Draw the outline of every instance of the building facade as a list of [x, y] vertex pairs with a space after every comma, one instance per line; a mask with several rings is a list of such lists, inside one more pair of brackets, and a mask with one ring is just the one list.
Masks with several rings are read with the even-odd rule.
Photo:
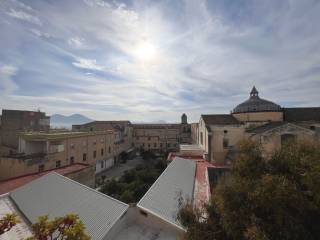
[[45, 112], [35, 111], [6, 110], [2, 110], [1, 123], [0, 138], [1, 146], [0, 153], [16, 152], [18, 148], [19, 143], [18, 142], [20, 132], [33, 131], [41, 131], [45, 132], [50, 130], [50, 117], [46, 116]]
[[129, 122], [131, 121], [94, 121], [92, 122], [80, 125], [73, 125], [72, 128], [73, 131], [104, 131], [109, 130], [113, 131], [114, 135], [114, 142], [113, 151], [115, 162], [119, 162], [124, 154], [129, 154], [133, 151], [132, 142], [133, 128], [131, 123]]
[[0, 181], [11, 178], [59, 168], [75, 164], [77, 163], [86, 164], [94, 167], [96, 173], [113, 165], [114, 163], [114, 132], [110, 131], [86, 132], [49, 132], [45, 133], [37, 132], [20, 133], [19, 138], [18, 151], [1, 157], [0, 160]]
[[280, 148], [283, 143], [289, 138], [298, 140], [315, 141], [319, 141], [320, 119], [320, 107], [308, 108], [282, 108], [278, 105], [270, 101], [260, 98], [257, 90], [254, 86], [250, 94], [249, 99], [235, 107], [231, 114], [221, 114], [201, 115], [199, 122], [192, 125], [191, 129], [192, 143], [199, 145], [204, 152], [204, 158], [211, 162], [222, 164], [230, 164], [234, 158], [237, 151], [237, 145], [241, 139], [250, 138], [255, 140], [261, 143], [267, 155]]
[[187, 121], [187, 117], [184, 113], [181, 118], [181, 124], [133, 124], [133, 145], [136, 149], [149, 150], [159, 152], [177, 151], [180, 144], [191, 144], [191, 125]]

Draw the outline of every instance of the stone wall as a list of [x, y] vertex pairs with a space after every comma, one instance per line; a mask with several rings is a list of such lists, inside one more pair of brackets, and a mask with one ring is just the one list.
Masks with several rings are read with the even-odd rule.
[[232, 115], [238, 120], [244, 122], [259, 122], [278, 121], [283, 121], [283, 112], [248, 112], [246, 113], [233, 113]]

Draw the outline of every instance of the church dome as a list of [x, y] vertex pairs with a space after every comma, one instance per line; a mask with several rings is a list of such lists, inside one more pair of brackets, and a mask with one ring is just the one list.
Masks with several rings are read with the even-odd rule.
[[256, 89], [254, 85], [250, 93], [250, 98], [237, 106], [234, 108], [233, 113], [255, 112], [274, 112], [281, 111], [281, 107], [278, 105], [270, 101], [263, 99], [259, 97], [257, 89]]

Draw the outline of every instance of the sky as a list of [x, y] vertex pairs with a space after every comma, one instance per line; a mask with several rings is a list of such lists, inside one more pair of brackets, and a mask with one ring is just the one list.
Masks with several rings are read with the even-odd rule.
[[0, 0], [0, 109], [42, 110], [50, 115], [56, 113], [68, 115], [78, 113], [97, 120], [108, 120], [125, 119], [148, 122], [163, 120], [170, 122], [178, 122], [182, 113], [187, 113], [189, 121], [198, 121], [201, 114], [228, 113], [238, 104], [246, 100], [253, 85], [257, 88], [262, 98], [270, 100], [285, 107], [320, 106], [320, 0], [314, 0], [177, 0], [152, 1], [140, 0], [124, 1], [80, 0]]

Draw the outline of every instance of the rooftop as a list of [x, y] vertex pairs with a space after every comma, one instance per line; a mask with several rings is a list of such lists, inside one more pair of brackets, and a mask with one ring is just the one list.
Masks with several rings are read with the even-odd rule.
[[181, 124], [177, 123], [158, 123], [160, 124], [152, 123], [145, 123], [143, 124], [133, 124], [134, 129], [135, 128], [152, 129], [165, 129], [176, 128], [180, 128]]
[[81, 132], [67, 131], [65, 132], [30, 132], [22, 133], [20, 136], [27, 140], [38, 141], [52, 140], [56, 140], [68, 138], [84, 137], [88, 136], [99, 135], [103, 135], [111, 132], [107, 131], [89, 131]]
[[137, 207], [150, 213], [183, 230], [183, 228], [177, 219], [177, 214], [180, 208], [180, 204], [179, 202], [181, 198], [185, 201], [188, 200], [193, 200], [194, 182], [196, 170], [196, 163], [193, 161], [176, 157], [168, 166], [165, 170], [142, 198], [137, 205]]
[[212, 114], [208, 115], [201, 115], [201, 117], [204, 121], [206, 125], [236, 125], [241, 123], [236, 119], [236, 118], [229, 114]]
[[287, 121], [291, 122], [306, 121], [320, 121], [320, 107], [305, 107], [301, 108], [285, 108], [283, 109], [284, 115], [284, 120]]
[[306, 125], [293, 123], [287, 122], [272, 122], [256, 127], [252, 128], [247, 130], [248, 133], [257, 134], [265, 133], [266, 132], [285, 125], [293, 126], [297, 128], [303, 129], [309, 131], [313, 131]]
[[28, 183], [47, 174], [51, 172], [56, 172], [62, 175], [67, 176], [70, 174], [81, 171], [84, 169], [90, 168], [90, 166], [83, 164], [78, 163], [76, 164], [70, 165], [52, 170], [50, 170], [38, 173], [30, 174], [19, 177], [17, 177], [3, 181], [0, 182], [0, 195], [6, 193], [7, 193]]
[[260, 98], [257, 90], [254, 86], [251, 90], [249, 99], [238, 105], [234, 108], [233, 113], [255, 112], [259, 112], [272, 111], [272, 112], [277, 111], [281, 111], [281, 107], [278, 105], [270, 101]]
[[10, 196], [19, 209], [31, 223], [36, 223], [38, 216], [49, 215], [50, 219], [70, 213], [78, 214], [85, 226], [87, 234], [94, 240], [100, 240], [104, 239], [109, 231], [113, 226], [126, 212], [128, 208], [128, 205], [92, 189], [60, 175], [56, 173], [52, 172], [25, 185], [17, 189], [10, 193]]

